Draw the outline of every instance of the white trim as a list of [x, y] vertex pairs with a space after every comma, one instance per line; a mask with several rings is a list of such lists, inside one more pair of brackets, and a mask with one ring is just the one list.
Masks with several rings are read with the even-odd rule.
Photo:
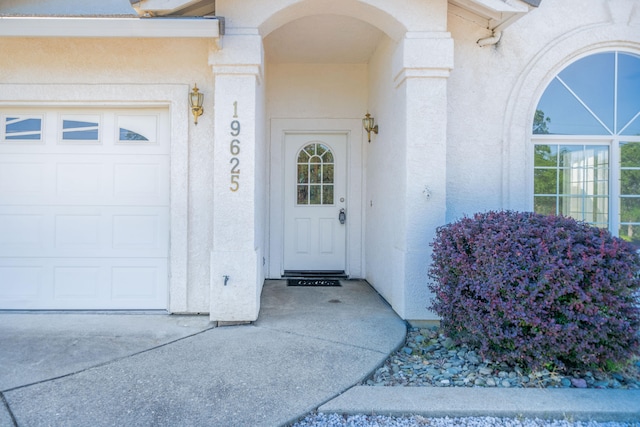
[[284, 175], [284, 166], [282, 162], [284, 146], [284, 135], [289, 132], [331, 132], [346, 133], [348, 138], [347, 147], [347, 197], [350, 226], [347, 231], [346, 263], [345, 271], [351, 278], [364, 278], [364, 254], [363, 234], [364, 222], [363, 199], [362, 195], [364, 191], [362, 146], [365, 140], [362, 129], [361, 119], [271, 119], [270, 179], [269, 198], [269, 212], [268, 265], [267, 278], [279, 278], [283, 275], [284, 227], [283, 221], [284, 211], [283, 181]]
[[0, 17], [0, 37], [116, 37], [125, 38], [132, 37], [155, 38], [218, 38], [220, 35], [218, 19], [157, 19], [123, 18], [71, 17], [15, 17]]

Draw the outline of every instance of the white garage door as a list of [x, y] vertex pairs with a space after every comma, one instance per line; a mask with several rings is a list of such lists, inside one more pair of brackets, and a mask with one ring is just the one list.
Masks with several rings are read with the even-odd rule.
[[19, 109], [2, 108], [0, 112], [0, 309], [166, 309], [167, 303], [169, 220], [169, 120], [167, 111], [156, 109]]

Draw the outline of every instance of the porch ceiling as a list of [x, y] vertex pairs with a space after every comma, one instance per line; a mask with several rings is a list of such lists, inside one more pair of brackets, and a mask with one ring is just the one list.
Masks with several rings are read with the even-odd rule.
[[268, 62], [283, 63], [367, 63], [384, 34], [383, 32], [368, 23], [349, 17], [338, 15], [314, 15], [301, 18], [291, 22], [277, 29], [267, 36], [264, 41], [266, 57]]

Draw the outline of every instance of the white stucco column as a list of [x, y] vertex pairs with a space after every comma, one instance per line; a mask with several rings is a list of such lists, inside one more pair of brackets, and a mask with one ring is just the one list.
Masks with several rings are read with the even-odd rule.
[[261, 286], [264, 278], [260, 245], [256, 240], [261, 236], [257, 200], [262, 199], [256, 196], [262, 186], [258, 181], [262, 165], [256, 166], [256, 146], [263, 143], [261, 134], [263, 118], [261, 100], [263, 61], [262, 39], [257, 34], [228, 35], [223, 38], [223, 50], [211, 53], [209, 61], [212, 66], [215, 82], [214, 109], [214, 142], [213, 223], [213, 246], [211, 254], [211, 282], [210, 317], [212, 321], [252, 321], [257, 319], [259, 311]]
[[447, 118], [447, 80], [453, 65], [453, 40], [448, 32], [409, 32], [399, 46], [394, 57], [394, 79], [400, 105], [404, 110], [404, 123], [405, 165], [404, 176], [405, 180], [403, 254], [404, 293], [402, 297], [401, 316], [406, 320], [436, 318], [426, 310], [429, 295], [427, 287], [427, 270], [431, 254], [430, 242], [434, 239], [436, 227], [445, 224], [446, 214], [447, 160], [446, 156]]

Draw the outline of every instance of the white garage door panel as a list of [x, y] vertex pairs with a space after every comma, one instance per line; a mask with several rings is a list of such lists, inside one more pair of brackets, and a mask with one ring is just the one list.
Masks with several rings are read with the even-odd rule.
[[0, 306], [4, 309], [81, 309], [85, 310], [100, 309], [165, 309], [167, 298], [165, 280], [167, 273], [167, 265], [164, 259], [141, 259], [129, 258], [95, 259], [88, 258], [71, 260], [63, 258], [33, 258], [27, 259], [0, 259]]
[[29, 155], [3, 154], [0, 163], [0, 199], [2, 205], [33, 205], [110, 205], [115, 204], [138, 205], [166, 205], [169, 195], [169, 156], [118, 155], [36, 154]]
[[0, 209], [0, 257], [72, 257], [76, 256], [93, 257], [166, 257], [169, 249], [166, 236], [169, 225], [169, 211], [163, 207], [109, 207], [95, 206], [91, 207], [65, 206], [11, 206]]
[[[168, 112], [160, 109], [126, 110], [64, 109], [36, 111], [2, 108], [0, 112], [0, 309], [165, 309], [167, 305], [169, 236], [169, 191], [170, 177]], [[41, 141], [18, 141], [5, 138], [10, 131], [8, 122], [15, 123], [15, 117], [42, 117]], [[86, 120], [98, 122], [97, 141], [65, 141], [61, 130], [63, 119]], [[122, 136], [132, 132], [135, 138], [121, 141]]]

